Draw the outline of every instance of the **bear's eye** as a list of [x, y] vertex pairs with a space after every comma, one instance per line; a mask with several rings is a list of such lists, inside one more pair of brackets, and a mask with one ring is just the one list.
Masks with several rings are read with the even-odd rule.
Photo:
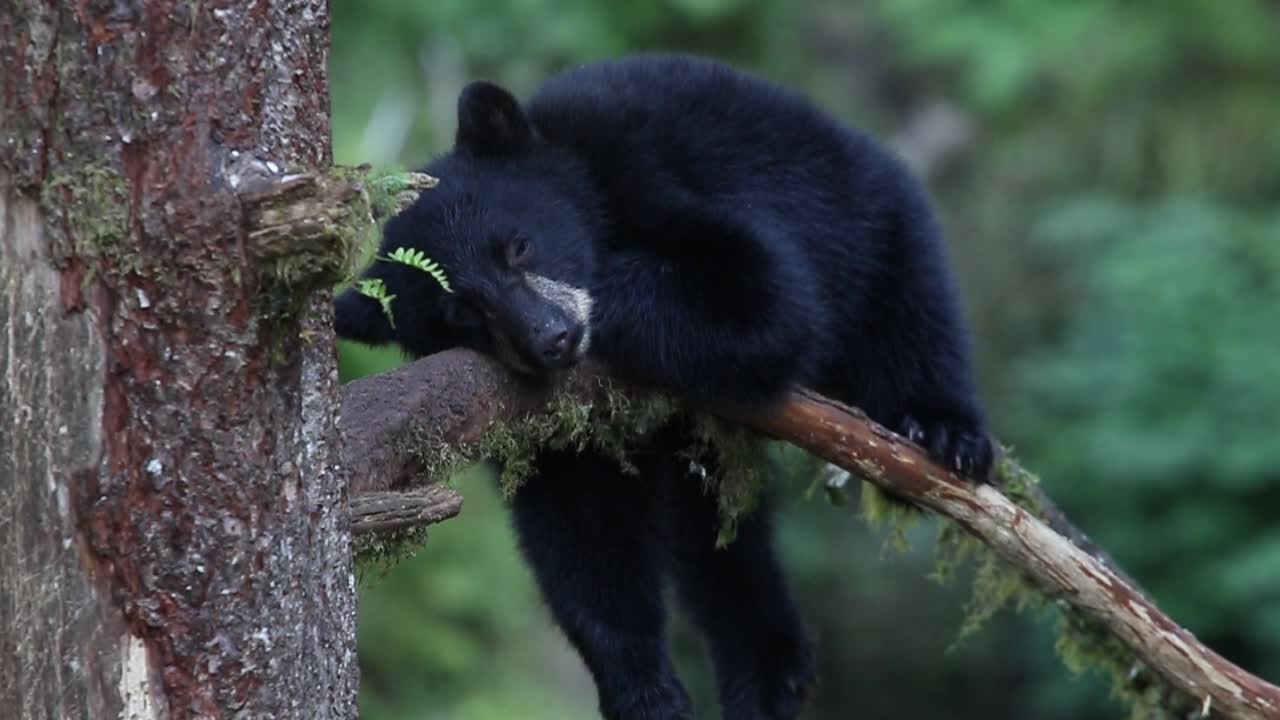
[[526, 237], [522, 235], [515, 235], [507, 242], [507, 263], [513, 268], [525, 265], [532, 261], [534, 253], [534, 247], [530, 240]]

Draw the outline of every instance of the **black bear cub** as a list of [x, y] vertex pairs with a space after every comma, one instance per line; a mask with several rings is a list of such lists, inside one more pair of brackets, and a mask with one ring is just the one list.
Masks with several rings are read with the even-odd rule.
[[[497, 85], [476, 81], [460, 94], [456, 146], [425, 168], [442, 182], [386, 224], [380, 257], [415, 249], [440, 265], [449, 288], [419, 268], [388, 260], [374, 261], [361, 278], [381, 282], [390, 305], [350, 289], [335, 301], [338, 335], [368, 344], [397, 343], [415, 357], [460, 345], [493, 354], [519, 373], [546, 378], [590, 355], [619, 376], [703, 403], [764, 409], [790, 388], [805, 386], [865, 410], [871, 417], [922, 444], [940, 462], [976, 479], [986, 477], [993, 455], [972, 381], [968, 342], [935, 219], [922, 189], [897, 160], [862, 135], [838, 123], [796, 94], [713, 61], [683, 56], [646, 55], [580, 67], [553, 77], [524, 105]], [[669, 579], [708, 643], [726, 720], [782, 720], [797, 717], [815, 675], [811, 646], [774, 556], [766, 507], [740, 523], [735, 541], [716, 550], [717, 505], [677, 453], [689, 445], [681, 427], [664, 429], [635, 459], [643, 477], [628, 476], [609, 458], [547, 451], [512, 501], [519, 541], [552, 614], [593, 674], [605, 718], [644, 720], [691, 717], [690, 701], [672, 667], [664, 637], [664, 581]]]

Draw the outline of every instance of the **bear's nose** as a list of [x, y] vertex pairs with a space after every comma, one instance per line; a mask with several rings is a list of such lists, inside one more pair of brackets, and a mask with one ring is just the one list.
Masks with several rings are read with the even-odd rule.
[[560, 359], [566, 354], [569, 344], [569, 334], [567, 330], [561, 330], [547, 341], [544, 347], [543, 352], [544, 356], [552, 360], [556, 360]]
[[571, 350], [571, 333], [564, 320], [554, 320], [546, 323], [538, 334], [538, 351], [544, 360], [548, 362], [558, 362], [564, 360], [569, 354]]

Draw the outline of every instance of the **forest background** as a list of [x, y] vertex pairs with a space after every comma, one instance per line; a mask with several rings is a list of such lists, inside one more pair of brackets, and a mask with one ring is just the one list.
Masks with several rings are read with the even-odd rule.
[[[333, 0], [331, 71], [336, 160], [416, 167], [451, 145], [457, 92], [469, 79], [492, 78], [525, 96], [558, 68], [643, 50], [691, 51], [723, 58], [809, 94], [819, 105], [889, 143], [925, 178], [939, 208], [975, 335], [982, 391], [996, 431], [1069, 514], [1153, 594], [1158, 604], [1213, 648], [1268, 680], [1280, 680], [1280, 285], [1280, 5], [1269, 0], [1196, 1], [902, 0], [661, 0], [635, 3], [584, 0]], [[795, 477], [777, 482], [783, 557], [819, 643], [822, 683], [805, 718], [1031, 718], [1045, 720], [1123, 717], [1100, 676], [1070, 674], [1053, 654], [1053, 613], [1000, 614], [976, 634], [957, 642], [969, 591], [962, 580], [942, 586], [932, 580], [934, 527], [919, 525], [904, 556]], [[595, 717], [591, 681], [553, 628], [521, 563], [493, 485], [479, 469], [456, 480], [468, 500], [463, 515], [436, 528], [423, 550], [382, 577], [365, 579], [360, 610], [361, 713], [370, 720], [411, 718], [565, 720]], [[676, 623], [671, 641], [703, 717], [714, 716], [714, 690], [705, 658], [686, 624]], [[400, 355], [342, 345], [343, 380], [396, 365]]]

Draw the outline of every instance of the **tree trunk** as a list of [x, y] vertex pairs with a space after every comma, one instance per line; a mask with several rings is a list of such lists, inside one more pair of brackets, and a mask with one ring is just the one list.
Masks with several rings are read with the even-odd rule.
[[328, 166], [327, 7], [325, 0], [261, 0], [250, 3], [3, 1], [0, 16], [0, 418], [0, 476], [0, 705], [5, 716], [22, 718], [355, 717], [355, 594], [336, 424], [337, 384], [327, 289], [334, 267], [283, 266], [287, 260], [257, 252], [239, 192], [256, 178]]

